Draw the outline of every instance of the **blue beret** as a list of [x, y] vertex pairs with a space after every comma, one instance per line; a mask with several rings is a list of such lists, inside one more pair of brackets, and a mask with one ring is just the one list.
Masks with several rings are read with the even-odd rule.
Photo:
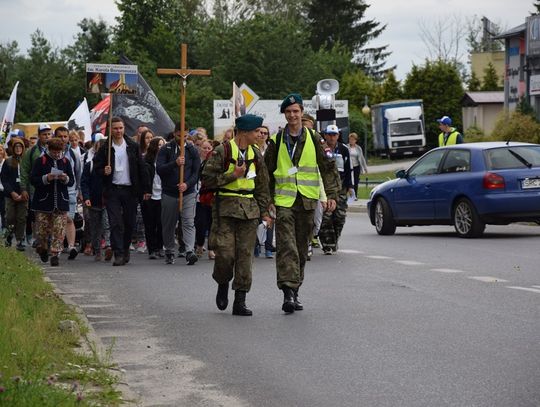
[[295, 103], [300, 105], [303, 106], [303, 100], [300, 94], [296, 93], [292, 93], [287, 96], [286, 96], [281, 105], [280, 112], [283, 113], [288, 106], [295, 104]]
[[236, 118], [235, 123], [236, 129], [246, 131], [251, 131], [256, 129], [262, 126], [263, 121], [262, 117], [251, 114], [247, 114]]

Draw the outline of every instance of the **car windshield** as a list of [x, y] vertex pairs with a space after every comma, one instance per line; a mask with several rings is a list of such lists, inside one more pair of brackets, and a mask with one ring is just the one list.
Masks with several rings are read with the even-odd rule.
[[421, 121], [410, 121], [408, 122], [397, 122], [391, 123], [390, 130], [390, 136], [402, 136], [415, 135], [422, 134], [422, 125]]
[[510, 145], [504, 147], [486, 150], [484, 154], [486, 161], [488, 170], [495, 170], [521, 168], [525, 167], [529, 164], [533, 167], [540, 167], [540, 146], [515, 146]]

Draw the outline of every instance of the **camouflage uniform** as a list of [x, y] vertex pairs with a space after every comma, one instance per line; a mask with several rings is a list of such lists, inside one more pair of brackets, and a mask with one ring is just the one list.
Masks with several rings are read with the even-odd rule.
[[346, 214], [348, 206], [347, 201], [347, 194], [348, 190], [353, 188], [352, 169], [350, 165], [350, 155], [346, 146], [339, 142], [333, 152], [335, 157], [337, 154], [336, 163], [340, 178], [340, 190], [338, 198], [336, 202], [336, 210], [332, 213], [324, 213], [319, 232], [319, 239], [324, 252], [328, 254], [337, 251], [339, 239], [346, 220]]
[[[304, 271], [310, 238], [312, 232], [314, 212], [318, 203], [317, 199], [310, 199], [298, 193], [295, 201], [291, 208], [276, 206], [276, 253], [277, 283], [279, 290], [286, 286], [296, 291], [304, 281]], [[334, 161], [328, 160], [320, 143], [320, 136], [315, 132], [312, 136], [315, 145], [316, 159], [328, 199], [336, 200], [338, 193], [339, 178]], [[272, 197], [275, 193], [275, 179], [273, 174], [277, 167], [278, 146], [271, 140], [265, 153], [265, 161], [268, 169], [270, 180], [270, 191]], [[291, 162], [297, 166], [305, 145], [306, 136], [310, 136], [305, 127], [296, 144], [295, 152]], [[282, 133], [281, 139], [285, 136], [285, 132]]]
[[[260, 216], [268, 216], [268, 207], [270, 199], [268, 188], [268, 173], [263, 159], [259, 151], [255, 148], [253, 149], [257, 157], [254, 198], [231, 196], [220, 196], [218, 191], [212, 210], [213, 221], [209, 239], [209, 246], [216, 251], [213, 275], [214, 280], [221, 285], [233, 280], [232, 289], [247, 292], [251, 288], [252, 278], [253, 243], [256, 239], [256, 231]], [[216, 148], [211, 157], [207, 160], [202, 173], [202, 181], [207, 189], [217, 189], [231, 183], [235, 178], [233, 174], [225, 174], [224, 165], [224, 147], [221, 145]], [[237, 157], [231, 157], [236, 161]]]

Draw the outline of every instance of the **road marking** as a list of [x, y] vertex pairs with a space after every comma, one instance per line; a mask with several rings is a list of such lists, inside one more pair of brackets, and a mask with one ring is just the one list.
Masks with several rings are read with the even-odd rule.
[[394, 258], [386, 256], [370, 255], [366, 255], [365, 257], [373, 259], [384, 260], [391, 260]]
[[340, 249], [339, 248], [338, 253], [355, 254], [362, 254], [363, 252], [361, 251], [349, 249]]
[[434, 268], [436, 269], [431, 269], [431, 271], [439, 272], [444, 273], [462, 273], [465, 271], [456, 269], [440, 268]]
[[395, 260], [394, 262], [399, 264], [413, 266], [418, 266], [426, 264], [421, 262], [416, 261], [404, 260]]
[[534, 285], [531, 287], [535, 288], [539, 288], [540, 290], [540, 285]]
[[508, 282], [508, 280], [501, 279], [493, 277], [487, 276], [474, 276], [470, 277], [467, 277], [467, 278], [483, 282], [489, 282], [487, 283], [498, 282]]
[[[515, 289], [519, 290], [532, 292], [540, 294], [540, 289], [534, 288], [523, 287], [515, 286], [507, 286], [507, 288]], [[540, 287], [538, 286], [532, 286], [535, 287]]]

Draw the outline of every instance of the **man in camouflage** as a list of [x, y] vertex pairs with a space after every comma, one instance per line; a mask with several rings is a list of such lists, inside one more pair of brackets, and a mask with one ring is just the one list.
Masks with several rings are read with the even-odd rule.
[[285, 114], [287, 126], [277, 134], [273, 135], [265, 154], [265, 160], [270, 178], [270, 192], [273, 199], [270, 209], [276, 213], [276, 240], [277, 252], [276, 260], [278, 288], [283, 291], [284, 297], [282, 308], [283, 312], [290, 313], [304, 309], [297, 295], [304, 278], [304, 270], [308, 252], [308, 247], [313, 227], [314, 212], [320, 196], [320, 177], [322, 179], [327, 197], [327, 211], [332, 212], [335, 208], [338, 191], [338, 176], [334, 161], [327, 159], [320, 142], [320, 135], [302, 126], [303, 101], [299, 94], [290, 94], [281, 103], [281, 113]]
[[236, 292], [232, 311], [233, 315], [251, 316], [252, 312], [245, 304], [246, 293], [250, 290], [252, 279], [253, 247], [256, 240], [256, 232], [260, 217], [270, 227], [272, 222], [268, 212], [270, 197], [268, 187], [268, 173], [263, 159], [258, 149], [254, 146], [259, 136], [259, 127], [262, 126], [263, 117], [247, 114], [236, 119], [236, 129], [234, 138], [217, 147], [206, 163], [202, 172], [202, 182], [207, 189], [216, 190], [215, 202], [213, 206], [213, 221], [209, 244], [216, 252], [213, 277], [218, 284], [216, 304], [220, 310], [225, 310], [228, 304], [229, 281], [233, 280], [232, 289]]
[[324, 136], [328, 147], [336, 164], [340, 179], [340, 186], [339, 195], [336, 204], [336, 210], [332, 213], [324, 212], [319, 233], [319, 239], [321, 243], [324, 254], [329, 255], [337, 251], [338, 245], [338, 241], [345, 223], [347, 208], [347, 196], [353, 193], [353, 186], [352, 171], [350, 163], [350, 156], [348, 148], [338, 140], [339, 134], [339, 128], [335, 125], [328, 125], [324, 132]]

